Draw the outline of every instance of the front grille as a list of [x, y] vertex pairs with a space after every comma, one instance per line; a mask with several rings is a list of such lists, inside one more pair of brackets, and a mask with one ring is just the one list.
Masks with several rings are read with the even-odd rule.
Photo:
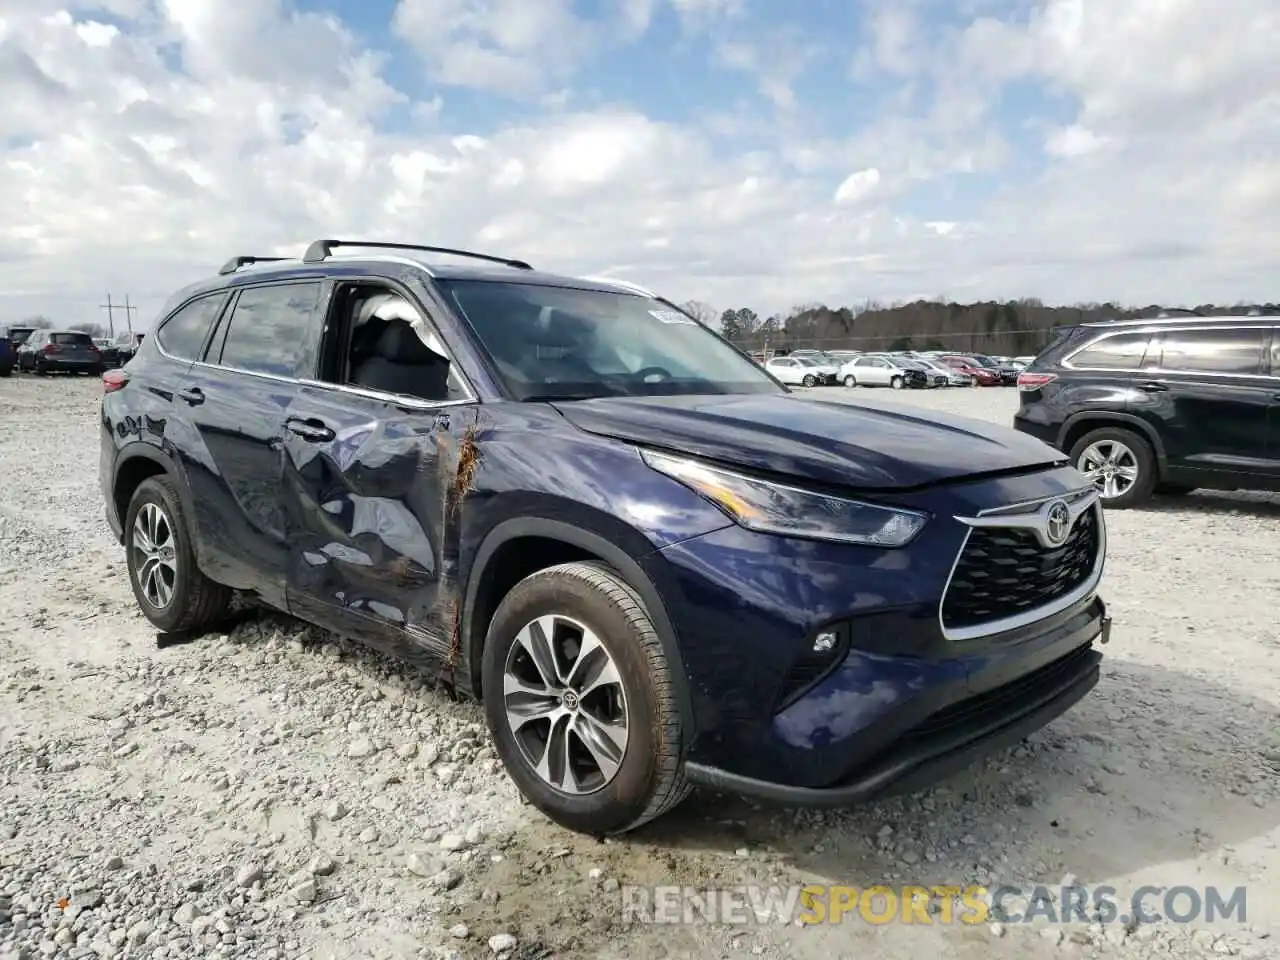
[[962, 629], [1019, 615], [1045, 606], [1076, 589], [1090, 577], [1098, 554], [1100, 528], [1095, 506], [1081, 513], [1063, 546], [1052, 549], [1044, 547], [1031, 530], [1008, 527], [972, 527], [956, 566], [942, 605], [942, 624], [946, 629]]

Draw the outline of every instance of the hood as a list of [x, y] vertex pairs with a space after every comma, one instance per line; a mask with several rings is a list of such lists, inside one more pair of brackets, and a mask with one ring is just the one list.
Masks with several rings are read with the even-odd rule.
[[932, 412], [926, 417], [903, 411], [839, 402], [803, 399], [792, 394], [607, 398], [554, 404], [570, 423], [589, 433], [720, 462], [724, 464], [827, 484], [872, 490], [904, 490], [982, 474], [1035, 470], [1063, 460], [1063, 455], [1043, 442], [1003, 426]]

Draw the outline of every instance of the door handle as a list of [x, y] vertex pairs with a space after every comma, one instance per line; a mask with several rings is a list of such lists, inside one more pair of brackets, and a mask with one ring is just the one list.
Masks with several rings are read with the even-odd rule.
[[285, 425], [288, 430], [297, 436], [309, 442], [326, 442], [332, 440], [336, 435], [334, 430], [318, 419], [311, 419], [289, 418]]
[[205, 396], [202, 390], [198, 387], [193, 387], [181, 390], [176, 395], [181, 399], [191, 405], [198, 405], [204, 402]]
[[1157, 381], [1140, 381], [1137, 385], [1139, 389], [1149, 393], [1162, 392], [1166, 392], [1169, 388], [1167, 384]]

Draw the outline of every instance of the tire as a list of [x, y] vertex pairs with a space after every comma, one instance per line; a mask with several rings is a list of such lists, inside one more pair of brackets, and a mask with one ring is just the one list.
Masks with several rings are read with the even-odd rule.
[[[209, 579], [198, 568], [183, 507], [173, 480], [167, 476], [156, 476], [142, 482], [133, 495], [126, 513], [124, 526], [127, 569], [135, 597], [145, 617], [161, 632], [200, 631], [211, 626], [227, 614], [233, 594], [228, 588]], [[162, 532], [153, 538], [158, 541], [168, 540], [172, 565], [164, 565], [173, 572], [172, 585], [167, 602], [160, 596], [153, 598], [141, 581], [143, 562], [142, 544], [138, 541], [139, 519], [144, 513], [154, 516], [150, 511], [157, 511], [169, 531], [166, 539]], [[148, 519], [144, 516], [142, 521], [144, 530]]]
[[5, 366], [0, 368], [0, 378], [7, 378], [12, 376], [13, 372], [13, 366]]
[[810, 374], [805, 376], [802, 381], [803, 387], [811, 388], [815, 386], [817, 382], [815, 376]]
[[[684, 799], [691, 789], [683, 776], [683, 737], [671, 671], [660, 640], [639, 596], [614, 571], [595, 563], [567, 563], [537, 572], [518, 583], [502, 600], [488, 628], [482, 662], [482, 690], [486, 718], [498, 754], [522, 794], [548, 818], [567, 829], [599, 837], [629, 831], [665, 813]], [[509, 668], [528, 686], [540, 686], [520, 637], [541, 618], [557, 617], [553, 638], [580, 636], [577, 626], [592, 632], [615, 667], [619, 682], [606, 691], [606, 699], [576, 701], [569, 714], [550, 696], [543, 701], [560, 712], [554, 721], [536, 720], [522, 724], [519, 738], [508, 714], [505, 690]], [[599, 716], [601, 704], [618, 708], [617, 698], [607, 699], [620, 688], [623, 694], [626, 738], [618, 765], [609, 777], [598, 763], [580, 792], [565, 791], [538, 772], [534, 758], [561, 723], [577, 724], [583, 715]], [[583, 742], [576, 734], [568, 739], [579, 758], [587, 756]]]
[[843, 380], [844, 386], [850, 388], [858, 387], [856, 379], [853, 375], [846, 375]]
[[1156, 460], [1153, 448], [1144, 437], [1128, 429], [1116, 427], [1104, 427], [1088, 432], [1074, 443], [1069, 454], [1071, 464], [1084, 473], [1084, 460], [1094, 461], [1094, 452], [1117, 448], [1127, 451], [1128, 455], [1118, 457], [1119, 462], [1135, 467], [1136, 475], [1130, 484], [1115, 496], [1106, 496], [1103, 486], [1099, 487], [1103, 507], [1110, 509], [1126, 509], [1140, 505], [1150, 500], [1158, 481]]
[[93, 367], [88, 371], [90, 376], [101, 377], [105, 371], [106, 367], [102, 365], [98, 365]]
[[895, 376], [891, 378], [890, 383], [891, 388], [898, 390], [903, 389], [904, 385], [903, 377], [899, 376]]

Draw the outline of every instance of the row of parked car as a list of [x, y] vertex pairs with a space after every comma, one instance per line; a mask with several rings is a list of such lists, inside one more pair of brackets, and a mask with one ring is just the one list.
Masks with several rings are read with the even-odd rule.
[[809, 387], [833, 385], [919, 389], [978, 386], [1015, 386], [1019, 375], [1033, 357], [994, 357], [982, 354], [964, 354], [949, 352], [865, 352], [849, 350], [825, 351], [802, 349], [767, 358], [760, 356], [754, 358], [784, 384]]
[[95, 338], [83, 331], [47, 329], [22, 326], [0, 328], [0, 376], [10, 376], [14, 370], [39, 374], [63, 373], [101, 375], [105, 370], [120, 367], [134, 356], [145, 335], [138, 332], [123, 332], [112, 338]]

